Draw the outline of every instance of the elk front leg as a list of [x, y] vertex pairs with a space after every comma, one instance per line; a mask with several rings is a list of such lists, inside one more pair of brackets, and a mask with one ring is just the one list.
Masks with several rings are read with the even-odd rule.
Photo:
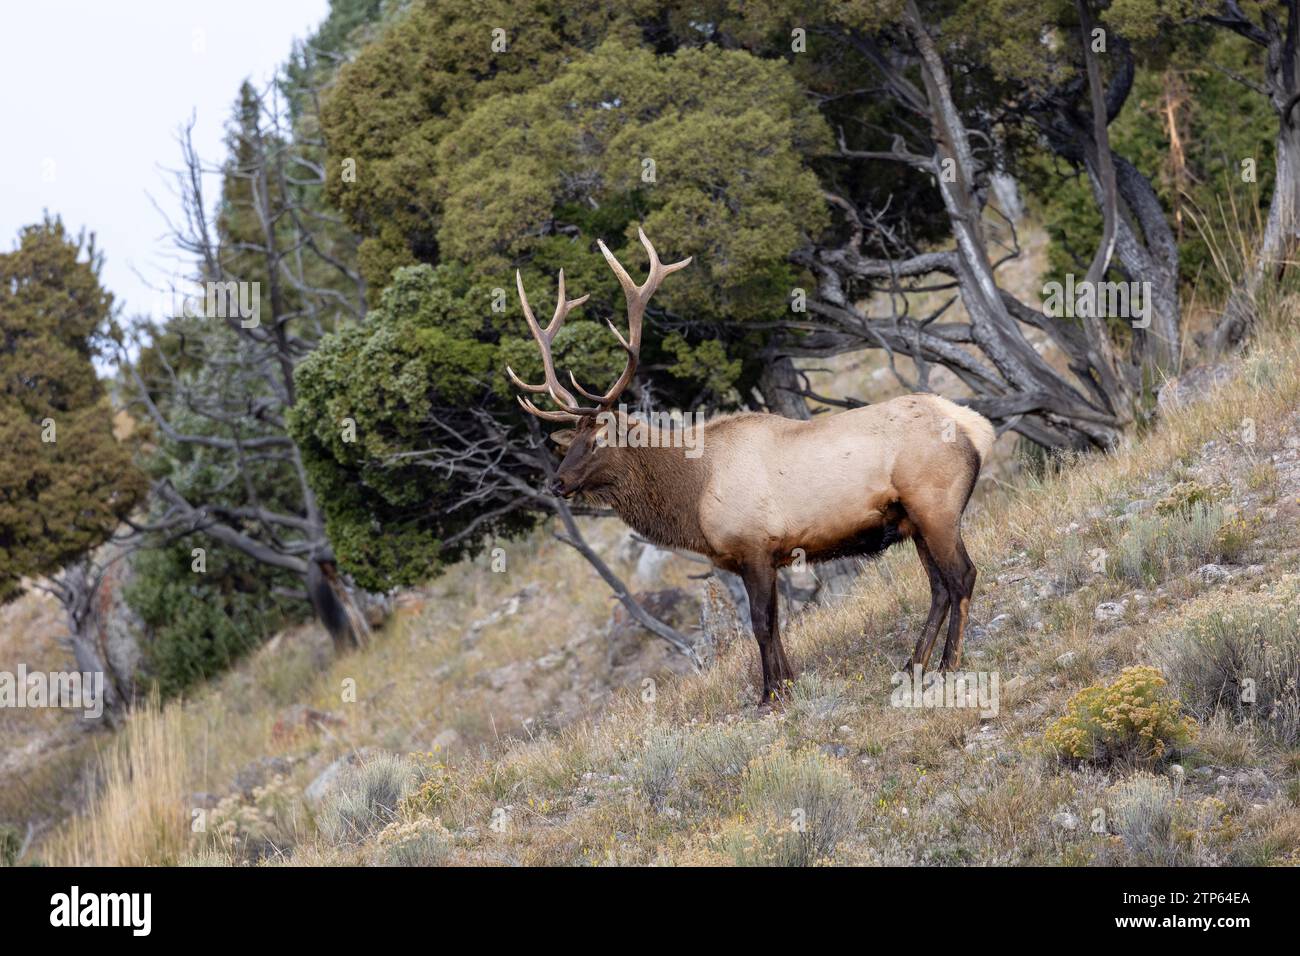
[[749, 598], [752, 628], [759, 647], [763, 678], [760, 705], [768, 704], [782, 693], [785, 684], [794, 678], [780, 639], [777, 596], [777, 570], [772, 564], [755, 564], [744, 567], [741, 575]]

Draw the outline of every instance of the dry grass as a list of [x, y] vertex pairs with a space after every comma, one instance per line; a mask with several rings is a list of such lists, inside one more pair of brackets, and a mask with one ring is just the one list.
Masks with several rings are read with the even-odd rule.
[[[1125, 507], [1197, 477], [1227, 486], [1223, 504], [1245, 509], [1294, 505], [1296, 469], [1262, 468], [1299, 436], [1294, 410], [1300, 403], [1300, 342], [1271, 333], [1214, 400], [1179, 410], [1111, 454], [1064, 462], [1048, 477], [981, 489], [967, 523], [968, 546], [980, 571], [971, 620], [987, 630], [968, 639], [966, 666], [1000, 675], [999, 713], [891, 707], [891, 675], [910, 649], [928, 606], [927, 584], [911, 547], [897, 549], [866, 569], [844, 601], [807, 611], [785, 624], [787, 647], [801, 675], [789, 705], [769, 715], [756, 712], [756, 653], [748, 641], [724, 649], [706, 673], [661, 679], [651, 700], [633, 686], [567, 724], [547, 718], [547, 702], [513, 699], [488, 677], [510, 663], [559, 652], [573, 637], [600, 632], [609, 614], [609, 598], [577, 557], [543, 535], [511, 547], [505, 576], [478, 562], [454, 568], [405, 605], [366, 651], [323, 666], [311, 632], [290, 634], [190, 700], [136, 720], [93, 808], [51, 844], [53, 859], [228, 863], [238, 856], [187, 840], [184, 800], [194, 790], [222, 794], [250, 760], [283, 757], [288, 790], [297, 794], [333, 757], [363, 746], [393, 753], [425, 752], [436, 732], [455, 729], [462, 745], [443, 755], [393, 817], [355, 840], [329, 841], [304, 804], [289, 846], [260, 859], [273, 864], [505, 864], [892, 863], [1095, 864], [1162, 861], [1278, 863], [1292, 859], [1300, 812], [1287, 788], [1296, 775], [1293, 750], [1230, 714], [1209, 721], [1165, 828], [1163, 783], [1136, 794], [1127, 767], [1067, 766], [1042, 746], [1043, 732], [1080, 688], [1115, 678], [1125, 666], [1155, 663], [1157, 642], [1227, 600], [1248, 602], [1260, 583], [1281, 578], [1300, 553], [1294, 518], [1272, 522], [1266, 549], [1257, 527], [1239, 551], [1263, 565], [1258, 574], [1211, 587], [1188, 577], [1186, 562], [1150, 562], [1136, 578], [1091, 572], [1089, 550], [1113, 543], [1132, 523]], [[339, 714], [343, 722], [301, 739], [272, 732], [289, 702]], [[530, 584], [517, 612], [470, 631]], [[1099, 622], [1097, 604], [1128, 600], [1123, 617]], [[622, 530], [612, 525], [594, 531], [608, 554]], [[1263, 773], [1263, 782], [1214, 782], [1239, 770]], [[685, 583], [698, 566], [683, 563], [669, 572], [670, 583]], [[813, 829], [788, 829], [800, 809]], [[1242, 442], [1247, 418], [1258, 438]]]
[[84, 815], [74, 818], [54, 845], [51, 855], [59, 863], [67, 865], [126, 866], [145, 865], [172, 865], [180, 862], [190, 838], [190, 817], [185, 811], [185, 742], [181, 733], [181, 714], [178, 708], [160, 709], [153, 700], [130, 716], [123, 731], [101, 751], [101, 785]]

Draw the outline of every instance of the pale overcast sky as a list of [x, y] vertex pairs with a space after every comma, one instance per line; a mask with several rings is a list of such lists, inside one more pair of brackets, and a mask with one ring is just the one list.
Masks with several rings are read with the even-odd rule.
[[287, 60], [293, 39], [305, 39], [326, 16], [328, 0], [23, 0], [4, 4], [0, 36], [0, 251], [14, 248], [20, 226], [40, 220], [44, 209], [60, 214], [71, 231], [92, 230], [106, 259], [103, 281], [129, 313], [157, 312], [164, 304], [149, 286], [166, 286], [178, 266], [166, 236], [166, 224], [149, 197], [175, 219], [179, 210], [169, 171], [181, 165], [176, 131], [194, 115], [196, 145], [204, 159], [214, 163], [224, 158], [223, 130], [243, 78], [262, 84]]

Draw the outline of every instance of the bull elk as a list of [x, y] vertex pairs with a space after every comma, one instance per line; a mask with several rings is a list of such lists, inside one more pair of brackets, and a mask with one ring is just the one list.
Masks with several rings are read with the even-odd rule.
[[915, 394], [803, 422], [761, 413], [730, 413], [693, 426], [704, 431], [687, 444], [699, 454], [684, 455], [681, 440], [619, 442], [627, 413], [613, 408], [636, 372], [646, 305], [665, 277], [689, 265], [691, 258], [665, 266], [642, 231], [638, 234], [649, 258], [649, 276], [638, 286], [601, 241], [598, 245], [625, 292], [629, 333], [626, 338], [609, 322], [628, 358], [622, 374], [605, 394], [588, 393], [570, 372], [571, 392], [557, 376], [550, 346], [569, 312], [588, 298], [567, 299], [562, 271], [554, 316], [544, 330], [533, 316], [518, 272], [517, 283], [523, 313], [541, 354], [545, 383], [526, 384], [508, 367], [509, 380], [528, 394], [548, 396], [559, 410], [543, 410], [521, 394], [520, 406], [542, 420], [574, 425], [550, 436], [565, 452], [549, 490], [568, 499], [577, 493], [612, 510], [654, 545], [695, 552], [743, 579], [762, 664], [762, 704], [771, 701], [794, 676], [779, 637], [777, 571], [801, 555], [811, 562], [876, 554], [897, 542], [912, 539], [932, 588], [930, 611], [907, 667], [926, 667], [946, 616], [949, 624], [940, 667], [958, 668], [976, 571], [963, 543], [960, 520], [996, 433], [988, 419], [934, 394]]

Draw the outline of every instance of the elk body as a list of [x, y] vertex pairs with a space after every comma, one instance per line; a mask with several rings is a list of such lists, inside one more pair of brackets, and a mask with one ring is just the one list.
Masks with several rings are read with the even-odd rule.
[[628, 355], [627, 368], [605, 395], [589, 394], [569, 375], [573, 389], [594, 403], [585, 407], [557, 380], [549, 346], [569, 310], [587, 299], [565, 300], [563, 274], [555, 316], [545, 330], [535, 321], [518, 278], [522, 309], [542, 353], [546, 383], [526, 385], [508, 368], [511, 381], [528, 392], [548, 394], [561, 411], [543, 410], [521, 397], [523, 408], [543, 419], [576, 425], [551, 437], [566, 450], [551, 489], [566, 498], [578, 494], [613, 509], [627, 524], [656, 545], [693, 551], [741, 577], [749, 598], [752, 628], [759, 645], [763, 679], [761, 702], [769, 702], [794, 675], [781, 643], [777, 610], [777, 570], [801, 557], [811, 562], [875, 554], [902, 540], [913, 540], [930, 582], [932, 606], [908, 666], [927, 667], [945, 617], [948, 629], [940, 667], [957, 668], [976, 574], [961, 537], [961, 519], [982, 464], [994, 442], [994, 427], [981, 415], [933, 394], [917, 394], [804, 422], [756, 412], [726, 415], [695, 426], [691, 436], [647, 433], [645, 423], [633, 426], [638, 442], [619, 441], [629, 429], [626, 413], [613, 407], [635, 372], [645, 306], [664, 276], [687, 265], [690, 259], [664, 267], [646, 237], [640, 234], [650, 260], [650, 277], [638, 287], [602, 242], [599, 246], [621, 283], [628, 301], [629, 337], [616, 334]]

